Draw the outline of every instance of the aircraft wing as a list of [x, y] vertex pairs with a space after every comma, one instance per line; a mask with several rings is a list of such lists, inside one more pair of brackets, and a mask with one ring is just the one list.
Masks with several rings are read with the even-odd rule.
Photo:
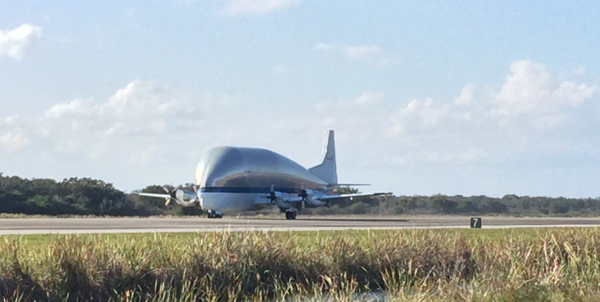
[[135, 194], [146, 197], [159, 198], [163, 198], [166, 200], [165, 205], [169, 205], [173, 201], [179, 205], [186, 207], [195, 205], [198, 200], [195, 192], [187, 192], [180, 189], [176, 189], [170, 194], [145, 193], [140, 192]]
[[323, 201], [329, 201], [339, 199], [349, 198], [351, 199], [355, 197], [359, 197], [380, 196], [388, 196], [393, 194], [390, 192], [385, 193], [381, 192], [377, 192], [379, 193], [362, 193], [348, 194], [330, 195], [326, 195], [317, 197], [316, 199]]
[[149, 197], [160, 198], [171, 198], [171, 195], [167, 194], [163, 194], [149, 193], [143, 193], [139, 192], [141, 193], [137, 193], [137, 195]]
[[299, 196], [297, 197], [290, 197], [285, 199], [284, 201], [288, 203], [297, 203], [302, 202], [303, 198]]

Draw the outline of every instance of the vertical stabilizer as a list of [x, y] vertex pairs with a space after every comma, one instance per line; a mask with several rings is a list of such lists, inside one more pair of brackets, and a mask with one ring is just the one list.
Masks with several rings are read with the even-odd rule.
[[308, 170], [313, 174], [329, 184], [338, 184], [337, 178], [336, 157], [335, 151], [334, 132], [333, 130], [328, 130], [326, 134], [322, 154], [322, 159], [320, 164]]

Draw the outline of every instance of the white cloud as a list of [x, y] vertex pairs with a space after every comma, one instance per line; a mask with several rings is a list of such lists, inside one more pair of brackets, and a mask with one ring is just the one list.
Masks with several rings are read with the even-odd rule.
[[0, 118], [0, 151], [11, 152], [17, 151], [25, 147], [30, 141], [28, 137], [24, 133], [25, 130], [24, 125], [20, 120], [19, 116], [9, 116], [4, 118]]
[[60, 103], [53, 106], [45, 112], [44, 116], [47, 118], [61, 118], [70, 117], [74, 118], [81, 117], [85, 115], [89, 115], [93, 112], [88, 111], [87, 105], [84, 100], [77, 99], [70, 102]]
[[590, 86], [584, 83], [578, 84], [566, 80], [561, 82], [556, 79], [549, 74], [544, 65], [530, 61], [516, 61], [511, 64], [510, 73], [500, 91], [495, 98], [498, 108], [498, 114], [510, 115], [536, 112], [543, 111], [558, 111], [564, 107], [581, 105], [585, 100], [593, 95], [597, 90], [597, 86]]
[[577, 137], [590, 137], [585, 134], [590, 124], [598, 124], [588, 111], [597, 112], [599, 104], [590, 100], [598, 100], [598, 85], [581, 82], [555, 74], [549, 73], [544, 65], [529, 61], [517, 61], [512, 64], [506, 82], [488, 97], [478, 94], [474, 85], [466, 85], [460, 92], [456, 98], [438, 101], [428, 98], [411, 100], [391, 114], [390, 123], [387, 128], [387, 133], [391, 139], [408, 148], [387, 158], [389, 163], [395, 165], [410, 165], [418, 162], [423, 164], [450, 163], [466, 163], [486, 158], [490, 161], [496, 161], [500, 158], [509, 158], [518, 154], [528, 154], [534, 156], [572, 149], [589, 143], [577, 141]]
[[317, 43], [315, 46], [315, 50], [319, 51], [326, 52], [336, 53], [341, 55], [345, 58], [351, 60], [365, 62], [371, 64], [380, 66], [384, 66], [388, 65], [392, 62], [382, 50], [379, 46], [371, 45], [335, 45], [323, 43]]
[[[171, 91], [168, 86], [140, 80], [136, 80], [128, 84], [103, 101], [97, 101], [90, 99], [77, 99], [56, 104], [45, 111], [41, 120], [29, 123], [34, 127], [39, 127], [39, 131], [28, 129], [37, 135], [36, 140], [37, 147], [48, 151], [50, 157], [59, 159], [80, 160], [89, 159], [100, 162], [105, 162], [110, 158], [115, 158], [131, 164], [140, 164], [148, 160], [159, 160], [150, 156], [167, 156], [169, 150], [158, 148], [161, 144], [172, 144], [181, 148], [187, 140], [183, 138], [202, 123], [202, 115], [198, 115], [196, 110], [200, 110], [208, 102], [203, 98], [196, 102]], [[144, 152], [144, 148], [155, 148], [165, 153]]]
[[471, 103], [471, 102], [473, 98], [473, 93], [475, 88], [473, 85], [469, 84], [462, 89], [459, 95], [455, 100], [455, 104], [460, 105], [465, 105]]
[[[548, 72], [542, 64], [529, 62], [522, 66], [515, 61], [504, 84], [485, 92], [473, 85], [457, 87], [456, 93], [445, 98], [426, 98], [399, 100], [381, 92], [366, 91], [341, 100], [326, 100], [317, 105], [305, 105], [302, 111], [291, 114], [288, 107], [264, 105], [243, 97], [222, 95], [190, 95], [173, 90], [165, 85], [143, 81], [132, 81], [111, 95], [99, 100], [81, 98], [56, 104], [31, 116], [0, 118], [0, 146], [6, 155], [3, 164], [23, 160], [20, 154], [31, 154], [27, 162], [36, 160], [48, 170], [60, 172], [59, 177], [90, 175], [135, 188], [151, 183], [184, 182], [191, 181], [195, 164], [205, 151], [216, 145], [236, 145], [268, 148], [286, 156], [306, 166], [316, 163], [321, 145], [320, 136], [324, 129], [335, 129], [341, 182], [365, 181], [395, 189], [399, 182], [405, 183], [409, 193], [418, 192], [410, 182], [416, 178], [447, 181], [449, 190], [460, 181], [481, 181], [491, 164], [504, 169], [504, 164], [520, 160], [526, 163], [537, 157], [554, 158], [560, 152], [597, 153], [598, 139], [587, 131], [600, 123], [598, 117], [588, 118], [599, 109], [597, 86], [578, 79], [573, 75], [561, 76]], [[471, 167], [476, 167], [481, 174], [468, 174]], [[522, 101], [535, 104], [523, 107], [515, 105]], [[520, 95], [528, 96], [525, 101], [519, 99]]]
[[[10, 133], [23, 133], [22, 138], [14, 135], [5, 137], [5, 144], [27, 149], [29, 153], [44, 157], [49, 161], [76, 163], [82, 166], [84, 162], [102, 163], [109, 166], [120, 165], [141, 166], [149, 163], [174, 165], [179, 161], [191, 158], [195, 161], [201, 155], [198, 150], [212, 146], [201, 142], [215, 137], [245, 136], [237, 131], [230, 135], [226, 131], [235, 130], [236, 122], [244, 118], [251, 119], [247, 123], [252, 127], [257, 123], [251, 120], [256, 117], [247, 115], [248, 109], [236, 96], [219, 96], [209, 94], [192, 96], [175, 92], [165, 85], [141, 80], [136, 80], [119, 89], [115, 93], [103, 100], [79, 99], [58, 103], [21, 121], [16, 117], [0, 119], [0, 136]], [[227, 114], [214, 114], [219, 112], [227, 112]], [[30, 142], [25, 145], [19, 141]]]
[[188, 119], [196, 110], [196, 106], [190, 106], [189, 102], [175, 95], [171, 94], [167, 86], [154, 83], [137, 80], [120, 89], [105, 102], [95, 102], [91, 100], [84, 100], [78, 99], [68, 102], [60, 103], [53, 106], [45, 112], [45, 122], [51, 125], [69, 125], [70, 130], [91, 130], [100, 131], [105, 135], [158, 135], [167, 132], [166, 121], [173, 118]]
[[417, 99], [412, 100], [405, 106], [391, 116], [392, 126], [389, 130], [388, 133], [392, 135], [401, 135], [406, 133], [408, 128], [412, 132], [417, 132], [426, 130], [430, 128], [438, 126], [441, 120], [449, 114], [450, 108], [446, 106], [437, 106], [431, 98], [427, 98], [423, 100]]
[[563, 80], [556, 76], [550, 74], [542, 64], [530, 61], [524, 60], [511, 63], [510, 73], [500, 91], [496, 95], [494, 100], [495, 108], [494, 113], [501, 118], [522, 119], [529, 119], [532, 124], [542, 129], [554, 128], [566, 120], [570, 110], [579, 107], [588, 99], [595, 95], [598, 90], [597, 86], [584, 83], [577, 83], [567, 80]]
[[16, 124], [19, 120], [19, 117], [17, 116], [9, 116], [2, 119], [0, 119], [0, 125], [5, 124], [3, 125], [8, 125], [8, 126]]
[[7, 31], [0, 30], [0, 56], [6, 56], [19, 61], [22, 57], [24, 52], [34, 44], [41, 36], [41, 28], [27, 24], [24, 24], [14, 29]]
[[584, 83], [577, 83], [569, 79], [559, 80], [559, 76], [550, 74], [542, 64], [529, 61], [516, 61], [511, 64], [510, 71], [505, 83], [490, 99], [476, 98], [475, 93], [475, 86], [469, 84], [463, 88], [453, 102], [436, 102], [430, 98], [412, 100], [395, 112], [391, 118], [391, 125], [387, 133], [395, 135], [414, 135], [419, 133], [438, 134], [443, 132], [447, 134], [458, 129], [469, 129], [479, 131], [491, 131], [533, 136], [533, 132], [556, 128], [566, 121], [576, 119], [575, 115], [579, 112], [577, 108], [581, 107], [587, 100], [597, 95], [598, 86]]
[[8, 133], [0, 136], [0, 150], [4, 150], [10, 152], [16, 151], [21, 149], [29, 143], [29, 139], [21, 133]]
[[241, 15], [262, 15], [275, 12], [284, 9], [295, 6], [300, 4], [303, 0], [229, 0], [226, 9], [227, 13], [234, 16]]

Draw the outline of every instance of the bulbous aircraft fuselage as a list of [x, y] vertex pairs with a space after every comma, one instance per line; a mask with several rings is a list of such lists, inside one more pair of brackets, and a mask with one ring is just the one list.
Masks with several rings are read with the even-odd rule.
[[[199, 162], [196, 171], [196, 184], [199, 188], [198, 195], [202, 207], [215, 211], [230, 212], [260, 209], [265, 194], [271, 193], [271, 188], [279, 192], [290, 194], [299, 194], [303, 189], [322, 190], [327, 189], [327, 183], [322, 180], [297, 163], [279, 154], [265, 149], [253, 148], [229, 147], [225, 146], [212, 148]], [[278, 207], [285, 209], [287, 205], [279, 203]]]

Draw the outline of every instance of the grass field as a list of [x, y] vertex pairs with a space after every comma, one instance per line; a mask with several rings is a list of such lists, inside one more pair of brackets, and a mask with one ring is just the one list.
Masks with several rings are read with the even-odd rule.
[[352, 300], [363, 298], [359, 293], [376, 292], [387, 300], [400, 301], [600, 301], [600, 228], [574, 228], [567, 229], [350, 231], [318, 232], [233, 232], [186, 234], [51, 235], [7, 236], [0, 238], [0, 297], [6, 301], [239, 301]]

